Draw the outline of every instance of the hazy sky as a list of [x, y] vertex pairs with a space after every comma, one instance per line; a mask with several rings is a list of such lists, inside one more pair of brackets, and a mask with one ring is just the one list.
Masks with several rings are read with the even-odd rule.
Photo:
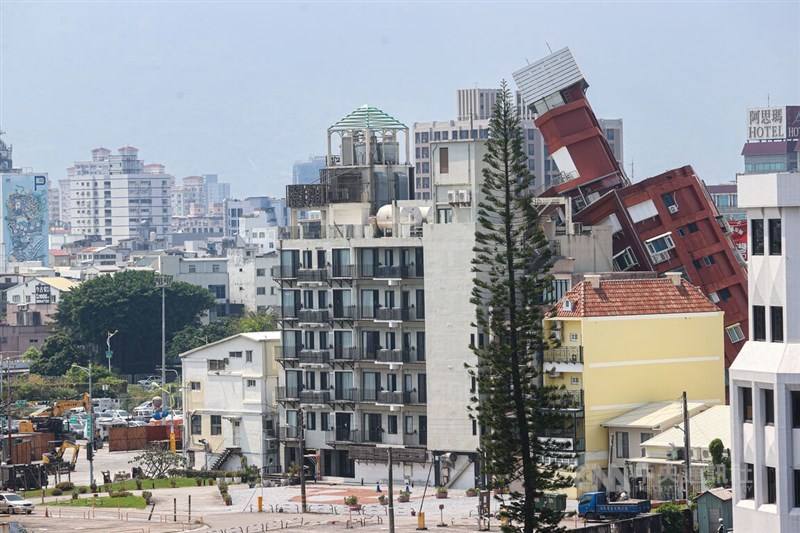
[[745, 137], [746, 108], [767, 105], [800, 104], [800, 2], [448, 2], [20, 2], [0, 0], [0, 126], [14, 147], [15, 165], [50, 173], [51, 179], [63, 178], [73, 161], [89, 159], [91, 148], [134, 145], [147, 163], [160, 162], [177, 178], [211, 172], [232, 183], [234, 195], [284, 194], [293, 162], [326, 152], [326, 128], [362, 104], [372, 104], [405, 123], [456, 118], [456, 89], [496, 86], [520, 67], [567, 45], [571, 48], [590, 84], [588, 96], [598, 117], [624, 119], [625, 169], [635, 162], [635, 181], [689, 163], [709, 183], [729, 181], [743, 166], [740, 154]]

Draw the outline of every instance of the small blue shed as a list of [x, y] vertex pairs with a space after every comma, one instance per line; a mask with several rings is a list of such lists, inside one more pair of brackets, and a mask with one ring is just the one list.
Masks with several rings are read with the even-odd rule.
[[733, 494], [732, 489], [726, 488], [715, 488], [702, 492], [694, 498], [697, 503], [697, 519], [700, 533], [716, 533], [719, 526], [719, 518], [723, 519], [726, 531], [733, 529], [732, 516], [732, 500]]

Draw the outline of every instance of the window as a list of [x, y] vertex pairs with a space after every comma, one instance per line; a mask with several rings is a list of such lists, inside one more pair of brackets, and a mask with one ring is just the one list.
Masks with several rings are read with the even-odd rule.
[[616, 432], [616, 458], [625, 458], [629, 457], [629, 436], [628, 432]]
[[611, 129], [606, 129], [605, 132], [607, 140], [611, 141], [615, 140], [615, 130]]
[[751, 222], [751, 233], [752, 249], [751, 251], [752, 255], [764, 255], [764, 221], [761, 219], [753, 219]]
[[245, 352], [246, 358], [246, 362], [248, 363], [252, 363], [253, 359], [253, 352], [252, 350], [248, 350]]
[[398, 430], [398, 424], [397, 415], [388, 415], [388, 434], [393, 434], [393, 435], [397, 434]]
[[666, 193], [661, 195], [662, 200], [664, 204], [671, 212], [677, 209], [677, 205], [673, 193]]
[[577, 376], [573, 376], [571, 379], [572, 386], [573, 385], [579, 385], [580, 383], [580, 378]]
[[258, 268], [260, 269], [256, 269], [256, 276], [259, 277], [265, 277], [265, 269], [263, 268]]
[[202, 431], [202, 420], [200, 415], [191, 415], [191, 435], [200, 435]]
[[[642, 444], [649, 440], [653, 438], [654, 434], [650, 432], [642, 432], [640, 435], [640, 444]], [[644, 447], [641, 447], [641, 456], [644, 457], [646, 456], [646, 452]]]
[[711, 265], [715, 262], [712, 256], [710, 255], [703, 257], [703, 260], [706, 266], [710, 266]]
[[405, 433], [408, 434], [414, 434], [413, 416], [405, 416]]
[[752, 389], [749, 387], [740, 387], [740, 395], [742, 402], [742, 408], [743, 418], [745, 422], [753, 422], [753, 412]]
[[754, 468], [752, 463], [745, 463], [745, 476], [744, 499], [754, 499]]
[[763, 396], [764, 410], [764, 421], [765, 425], [774, 425], [775, 418], [774, 413], [774, 394], [772, 389], [762, 389]]
[[693, 260], [693, 266], [698, 270], [702, 268], [702, 264], [700, 260]]
[[720, 299], [724, 302], [731, 298], [731, 292], [729, 288], [723, 288], [718, 291], [718, 295]]
[[621, 252], [613, 257], [614, 270], [619, 271], [626, 271], [632, 268], [638, 264], [631, 247], [627, 247]]
[[694, 233], [698, 231], [699, 231], [699, 229], [696, 223], [692, 222], [694, 223], [688, 223], [686, 227], [689, 233]]
[[579, 335], [577, 334], [579, 333], [570, 333], [570, 341], [573, 342], [578, 342]]
[[254, 379], [248, 379], [246, 383], [246, 385], [248, 388], [252, 388], [256, 387], [256, 380]]
[[754, 305], [752, 306], [753, 322], [753, 341], [766, 341], [766, 325], [765, 306]]
[[266, 288], [264, 287], [257, 287], [256, 290], [256, 294], [259, 295], [266, 295]]
[[732, 325], [725, 328], [726, 332], [728, 335], [731, 342], [734, 343], [744, 340], [744, 335], [741, 328], [741, 326], [738, 322], [737, 324]]
[[776, 471], [774, 467], [766, 467], [767, 481], [767, 496], [766, 503], [771, 504], [776, 503]]
[[800, 470], [793, 470], [794, 477], [794, 503], [793, 507], [797, 508], [800, 507]]
[[653, 255], [673, 249], [675, 246], [670, 233], [662, 235], [646, 241], [646, 244], [649, 252]]
[[681, 228], [677, 228], [679, 229], [677, 230], [680, 237], [684, 237], [686, 234], [686, 232], [684, 228], [682, 226]]
[[783, 309], [779, 306], [771, 306], [770, 309], [771, 337], [771, 342], [783, 342], [784, 338], [783, 331]]
[[222, 419], [221, 415], [211, 415], [211, 435], [222, 435]]
[[212, 267], [212, 272], [215, 273], [219, 273], [220, 271], [220, 265], [218, 264], [213, 264]]
[[327, 412], [323, 412], [321, 413], [320, 414], [320, 422], [321, 430], [326, 431], [330, 430], [329, 417], [329, 413]]
[[791, 398], [792, 418], [792, 427], [795, 429], [800, 429], [800, 391], [790, 391]]
[[190, 390], [200, 390], [201, 388], [201, 383], [198, 381], [191, 381], [190, 384]]
[[232, 358], [241, 358], [242, 356], [242, 352], [240, 351], [233, 351], [229, 352], [229, 357]]
[[443, 147], [439, 149], [439, 172], [443, 174], [449, 173], [449, 148]]
[[770, 255], [781, 255], [782, 251], [781, 236], [781, 219], [769, 219], [768, 222], [769, 252]]
[[316, 413], [314, 412], [307, 412], [306, 415], [306, 425], [308, 430], [316, 430]]
[[224, 360], [208, 360], [208, 370], [211, 371], [216, 371], [225, 370], [226, 365]]
[[207, 289], [211, 292], [215, 299], [226, 299], [226, 289], [225, 285], [209, 285]]
[[188, 268], [188, 272], [191, 273], [196, 273], [196, 265], [189, 265]]
[[424, 174], [429, 174], [430, 172], [430, 163], [428, 162], [422, 162], [421, 165], [421, 173]]

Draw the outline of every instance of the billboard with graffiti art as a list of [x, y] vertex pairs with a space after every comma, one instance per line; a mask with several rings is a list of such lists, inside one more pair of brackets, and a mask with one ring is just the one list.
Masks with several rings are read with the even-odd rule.
[[5, 264], [29, 261], [41, 261], [46, 267], [48, 258], [48, 237], [47, 176], [43, 174], [11, 173], [0, 175], [2, 180], [2, 239], [4, 259]]
[[747, 237], [747, 219], [733, 219], [729, 218], [728, 222], [731, 228], [731, 236], [734, 246], [739, 252], [743, 259], [746, 261], [748, 256]]

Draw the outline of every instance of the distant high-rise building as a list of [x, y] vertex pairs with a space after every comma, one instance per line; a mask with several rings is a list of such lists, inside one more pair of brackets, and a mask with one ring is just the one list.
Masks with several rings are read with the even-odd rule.
[[104, 240], [108, 244], [117, 245], [124, 241], [134, 241], [147, 246], [169, 247], [171, 243], [171, 192], [175, 177], [165, 173], [163, 164], [146, 164], [138, 158], [138, 149], [130, 146], [119, 148], [117, 155], [107, 148], [93, 149], [91, 161], [79, 161], [68, 169], [69, 219], [73, 231]]
[[268, 227], [286, 226], [288, 221], [288, 212], [285, 198], [260, 196], [258, 197], [248, 197], [243, 200], [229, 199], [225, 200], [224, 205], [223, 216], [225, 232], [226, 237], [240, 234], [240, 219], [253, 216], [257, 212], [261, 211], [266, 213], [266, 223]]
[[[11, 171], [13, 167], [12, 156], [12, 146], [5, 143], [0, 137], [0, 172], [6, 172]], [[0, 136], [5, 132], [0, 131]]]
[[310, 156], [308, 161], [297, 161], [293, 164], [292, 175], [292, 184], [308, 184], [318, 182], [320, 177], [319, 173], [320, 169], [324, 168], [326, 164], [326, 160], [325, 156]]
[[202, 176], [205, 189], [206, 205], [206, 213], [210, 213], [213, 211], [212, 206], [217, 205], [221, 205], [223, 201], [231, 197], [231, 184], [226, 182], [219, 182], [217, 174], [203, 174]]

